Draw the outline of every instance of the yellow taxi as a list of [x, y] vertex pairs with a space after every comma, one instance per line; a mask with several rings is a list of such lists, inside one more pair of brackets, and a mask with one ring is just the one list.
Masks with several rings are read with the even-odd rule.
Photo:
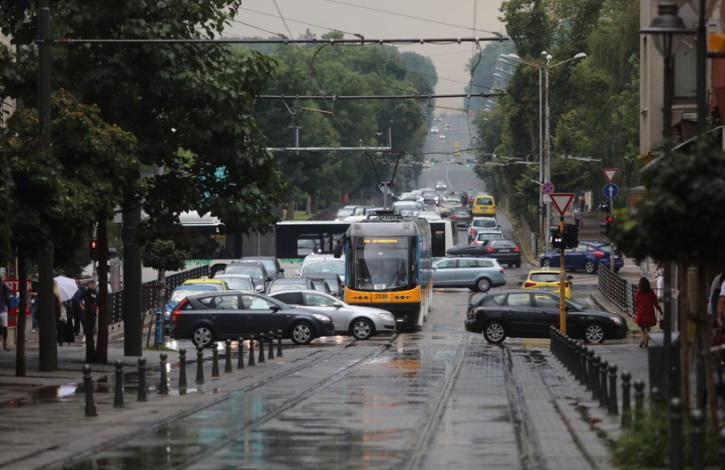
[[[530, 270], [527, 275], [522, 276], [523, 281], [521, 284], [523, 289], [538, 289], [552, 291], [558, 294], [559, 290], [559, 283], [560, 273], [558, 269], [539, 268], [539, 269]], [[574, 277], [570, 275], [566, 275], [565, 290], [565, 298], [572, 299], [572, 285], [571, 281]]]
[[496, 216], [496, 209], [495, 200], [492, 195], [484, 194], [480, 194], [475, 197], [473, 203], [471, 210], [473, 216], [478, 216], [485, 215], [492, 216]]
[[191, 285], [206, 284], [215, 286], [217, 290], [229, 290], [229, 289], [226, 283], [223, 279], [217, 279], [205, 277], [200, 278], [190, 279], [183, 282], [183, 285]]

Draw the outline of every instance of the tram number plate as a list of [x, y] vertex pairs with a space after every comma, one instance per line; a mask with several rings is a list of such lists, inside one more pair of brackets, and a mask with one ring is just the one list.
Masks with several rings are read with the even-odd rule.
[[386, 302], [390, 301], [391, 296], [390, 293], [374, 293], [373, 296], [373, 301], [378, 302], [384, 301]]

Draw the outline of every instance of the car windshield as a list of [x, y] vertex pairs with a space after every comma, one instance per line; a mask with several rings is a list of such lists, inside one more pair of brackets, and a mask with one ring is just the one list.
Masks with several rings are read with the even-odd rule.
[[246, 274], [254, 278], [260, 279], [263, 278], [262, 273], [262, 268], [258, 266], [251, 265], [236, 264], [228, 265], [223, 273], [230, 274]]
[[227, 284], [231, 290], [254, 290], [252, 283], [251, 278], [243, 277], [224, 277], [218, 276], [219, 278], [224, 280]]
[[310, 275], [309, 273], [332, 273], [344, 276], [345, 264], [344, 259], [340, 258], [341, 259], [310, 261], [305, 263], [302, 268], [301, 275], [302, 277], [306, 277]]
[[177, 289], [173, 291], [171, 296], [169, 300], [170, 303], [178, 303], [182, 300], [188, 296], [207, 292], [212, 289], [206, 289], [201, 288], [197, 289]]

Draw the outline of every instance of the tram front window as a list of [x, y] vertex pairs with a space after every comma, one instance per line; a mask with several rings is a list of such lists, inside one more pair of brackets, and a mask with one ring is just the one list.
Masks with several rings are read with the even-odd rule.
[[353, 289], [382, 291], [408, 286], [408, 274], [410, 270], [409, 251], [402, 240], [397, 243], [393, 240], [372, 240], [368, 239], [355, 247]]

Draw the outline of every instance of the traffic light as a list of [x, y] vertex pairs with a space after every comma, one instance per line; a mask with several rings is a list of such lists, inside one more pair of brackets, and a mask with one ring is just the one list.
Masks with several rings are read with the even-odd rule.
[[550, 242], [553, 248], [559, 249], [563, 249], [567, 248], [566, 232], [561, 233], [558, 226], [550, 227]]
[[614, 218], [612, 215], [607, 215], [605, 221], [606, 222], [600, 222], [600, 228], [601, 226], [600, 233], [607, 236], [609, 236], [610, 232]]
[[96, 260], [97, 258], [97, 242], [95, 239], [91, 239], [90, 241], [89, 239], [89, 255], [92, 260]]
[[565, 229], [566, 248], [574, 248], [578, 246], [578, 227], [574, 224], [566, 224]]

